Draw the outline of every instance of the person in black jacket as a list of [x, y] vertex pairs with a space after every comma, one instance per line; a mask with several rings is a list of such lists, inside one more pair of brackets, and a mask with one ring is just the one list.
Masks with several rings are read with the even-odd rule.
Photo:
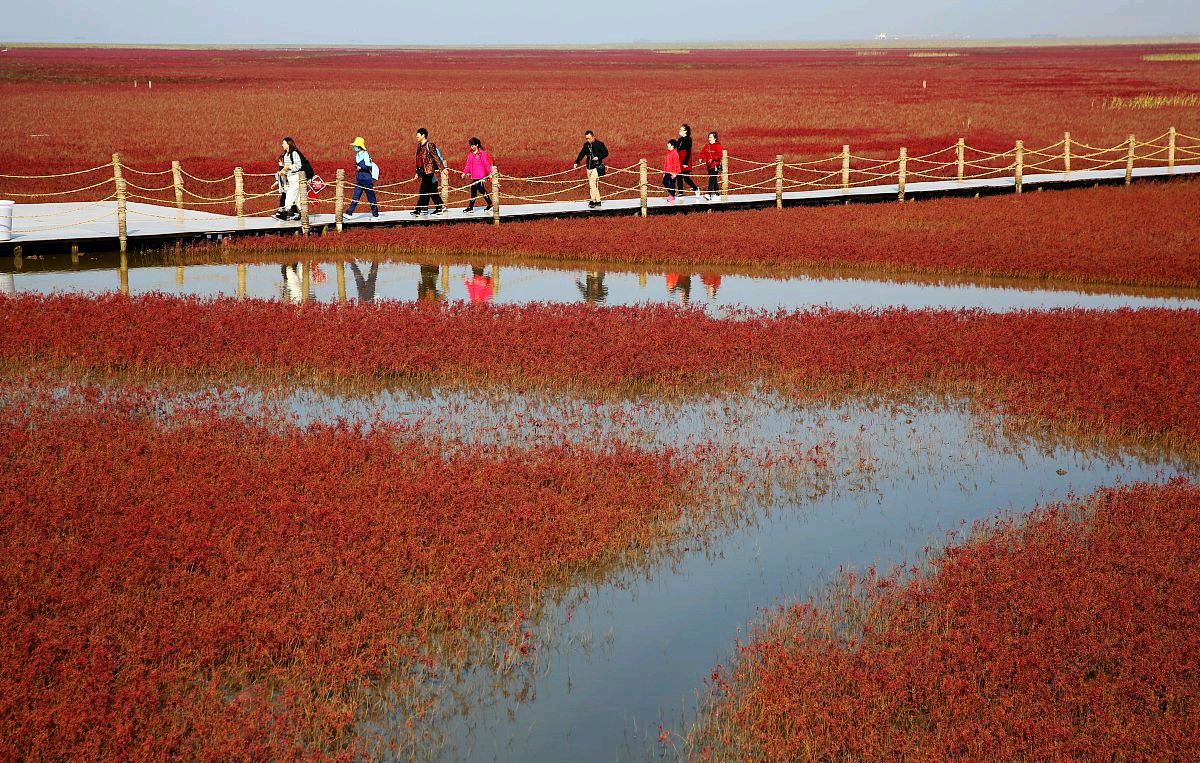
[[690, 186], [697, 198], [701, 195], [691, 175], [691, 164], [692, 142], [689, 125], [685, 123], [680, 126], [679, 137], [677, 141], [678, 151], [682, 166], [682, 170], [677, 179], [678, 188], [681, 193], [685, 185]]
[[592, 130], [586, 130], [585, 135], [585, 141], [573, 165], [577, 169], [581, 162], [585, 163], [588, 178], [590, 199], [588, 206], [594, 208], [601, 206], [600, 194], [598, 185], [599, 179], [605, 172], [605, 161], [609, 154], [605, 144], [597, 139]]

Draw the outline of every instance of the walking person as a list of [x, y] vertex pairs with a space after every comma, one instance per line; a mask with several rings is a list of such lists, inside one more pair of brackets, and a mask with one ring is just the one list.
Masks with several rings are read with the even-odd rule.
[[352, 200], [345, 213], [346, 218], [352, 217], [361, 196], [365, 194], [371, 209], [373, 218], [379, 218], [379, 210], [374, 185], [379, 175], [379, 168], [373, 161], [366, 148], [364, 138], [356, 137], [352, 144], [356, 166], [354, 190]]
[[291, 137], [284, 137], [281, 144], [283, 150], [282, 163], [279, 174], [284, 200], [281, 210], [274, 216], [279, 220], [300, 220], [300, 215], [297, 203], [300, 192], [300, 176], [305, 164], [304, 158]]
[[682, 191], [682, 165], [677, 141], [672, 139], [667, 142], [667, 151], [664, 160], [664, 173], [662, 183], [668, 194], [668, 204], [675, 204], [677, 192]]
[[446, 165], [436, 144], [428, 140], [428, 132], [426, 128], [419, 128], [416, 133], [416, 171], [415, 176], [419, 181], [419, 192], [416, 207], [410, 214], [415, 217], [426, 212], [428, 204], [433, 203], [434, 207], [431, 214], [441, 214], [445, 210], [442, 198], [438, 191], [439, 173]]
[[605, 162], [609, 155], [608, 149], [602, 141], [598, 140], [592, 130], [586, 130], [585, 135], [585, 141], [575, 161], [573, 168], [578, 168], [581, 162], [585, 164], [589, 187], [589, 198], [588, 207], [597, 208], [602, 205], [599, 187], [599, 178], [606, 174], [606, 166]]
[[690, 126], [685, 123], [680, 126], [679, 133], [680, 137], [677, 142], [682, 167], [679, 177], [679, 190], [682, 191], [685, 184], [691, 187], [697, 199], [700, 197], [700, 191], [691, 176], [692, 140]]
[[710, 132], [706, 143], [701, 154], [701, 159], [704, 163], [708, 173], [708, 183], [705, 199], [710, 202], [719, 196], [719, 177], [722, 167], [724, 149], [720, 142], [718, 132]]
[[485, 186], [486, 179], [491, 176], [493, 165], [492, 160], [476, 136], [469, 139], [469, 149], [462, 175], [464, 180], [469, 178], [472, 182], [470, 187], [471, 195], [470, 201], [464, 211], [465, 215], [473, 213], [476, 196], [481, 195], [486, 205], [485, 210], [492, 210], [492, 202]]

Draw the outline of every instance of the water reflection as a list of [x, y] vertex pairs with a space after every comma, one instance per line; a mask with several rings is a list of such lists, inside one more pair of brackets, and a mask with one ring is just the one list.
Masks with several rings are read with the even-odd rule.
[[[154, 291], [200, 296], [232, 295], [300, 302], [311, 299], [329, 301], [355, 298], [364, 302], [385, 299], [514, 304], [581, 301], [593, 305], [619, 306], [655, 302], [698, 305], [704, 309], [742, 308], [803, 309], [828, 306], [836, 309], [925, 308], [976, 308], [994, 311], [1080, 307], [1090, 309], [1154, 307], [1200, 309], [1200, 290], [1057, 290], [1038, 285], [997, 285], [939, 280], [876, 279], [827, 275], [764, 275], [758, 272], [731, 272], [715, 269], [696, 271], [623, 272], [594, 266], [585, 269], [506, 265], [505, 290], [501, 295], [499, 264], [476, 260], [460, 264], [406, 262], [379, 258], [349, 258], [327, 266], [310, 260], [275, 264], [215, 264], [177, 265], [168, 255], [135, 254], [123, 260], [111, 255], [81, 255], [78, 264], [67, 258], [22, 258], [20, 263], [0, 261], [0, 274], [5, 274], [4, 293], [67, 291], [144, 293]], [[337, 283], [326, 284], [324, 268], [336, 267]], [[355, 288], [348, 290], [346, 281], [353, 279]]]
[[605, 271], [587, 271], [582, 282], [577, 278], [575, 282], [575, 286], [587, 304], [604, 304], [608, 297], [608, 289], [604, 284]]

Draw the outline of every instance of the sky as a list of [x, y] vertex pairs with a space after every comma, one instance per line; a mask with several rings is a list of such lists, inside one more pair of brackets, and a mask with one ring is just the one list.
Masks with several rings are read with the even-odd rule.
[[1200, 35], [1200, 3], [1189, 0], [921, 0], [844, 0], [840, 2], [805, 2], [801, 0], [694, 0], [690, 2], [662, 2], [655, 0], [517, 0], [438, 2], [331, 2], [327, 0], [115, 0], [40, 0], [10, 3], [0, 14], [0, 40], [7, 42], [281, 45], [349, 44], [419, 46], [428, 45], [587, 44], [613, 43], [867, 40], [883, 32], [893, 37], [1025, 38], [1034, 35], [1056, 35], [1062, 37]]

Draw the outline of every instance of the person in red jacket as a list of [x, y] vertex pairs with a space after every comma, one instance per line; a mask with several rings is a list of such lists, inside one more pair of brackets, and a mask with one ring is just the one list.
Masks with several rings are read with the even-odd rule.
[[669, 140], [667, 144], [667, 151], [664, 161], [664, 174], [662, 183], [668, 194], [668, 204], [675, 204], [677, 191], [682, 190], [682, 165], [678, 148], [678, 143], [674, 140]]
[[719, 195], [718, 177], [722, 169], [723, 153], [723, 147], [720, 142], [717, 132], [709, 132], [708, 140], [701, 154], [701, 158], [708, 172], [708, 186], [704, 199], [711, 201]]

